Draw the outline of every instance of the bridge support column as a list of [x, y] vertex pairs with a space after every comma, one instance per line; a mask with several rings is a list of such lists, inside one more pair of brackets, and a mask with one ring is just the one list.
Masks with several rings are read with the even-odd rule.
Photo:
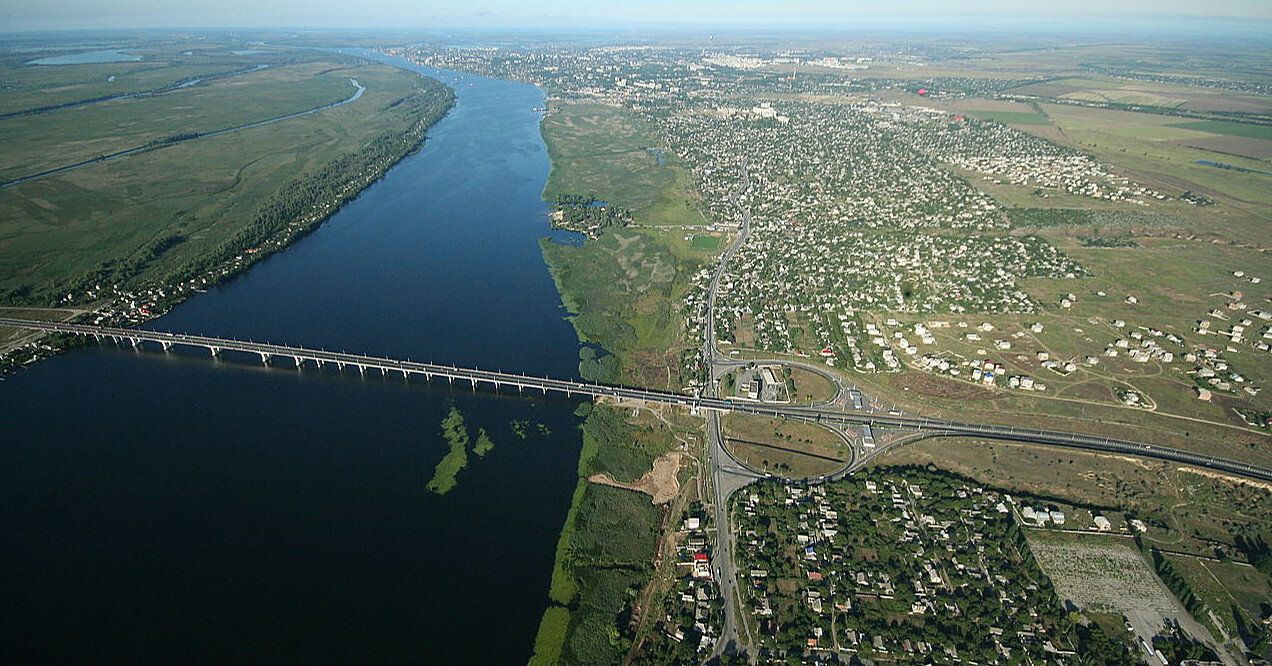
[[208, 348], [210, 352], [211, 357], [216, 358], [219, 354], [221, 350], [217, 347], [213, 346], [209, 346]]
[[262, 364], [269, 365], [270, 355], [264, 352], [259, 352]]
[[173, 343], [168, 341], [162, 341], [161, 344], [164, 352], [169, 352], [173, 344]]

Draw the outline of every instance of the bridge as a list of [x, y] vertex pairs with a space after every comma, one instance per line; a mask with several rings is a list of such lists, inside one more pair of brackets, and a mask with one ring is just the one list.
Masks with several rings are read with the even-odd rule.
[[867, 425], [905, 429], [932, 436], [963, 436], [1041, 444], [1185, 464], [1233, 475], [1272, 482], [1272, 469], [1232, 460], [1139, 442], [1067, 432], [928, 418], [916, 415], [858, 410], [847, 411], [824, 406], [778, 405], [690, 395], [652, 389], [593, 383], [299, 347], [197, 335], [72, 323], [30, 320], [0, 317], [0, 326], [85, 336], [138, 346], [147, 343], [157, 344], [166, 350], [176, 346], [203, 348], [213, 357], [229, 350], [258, 356], [264, 364], [274, 359], [287, 359], [298, 367], [311, 362], [320, 367], [330, 364], [342, 370], [374, 371], [386, 375], [400, 373], [404, 378], [412, 376], [467, 383], [475, 389], [481, 385], [525, 391], [551, 392], [572, 396], [603, 397], [685, 407], [700, 411], [720, 413], [734, 412], [818, 422], [830, 425]]

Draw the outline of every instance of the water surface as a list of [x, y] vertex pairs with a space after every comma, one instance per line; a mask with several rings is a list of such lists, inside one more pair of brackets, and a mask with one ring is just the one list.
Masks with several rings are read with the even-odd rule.
[[[554, 546], [572, 494], [579, 443], [575, 402], [515, 397], [317, 368], [263, 367], [255, 357], [229, 355], [215, 362], [197, 351], [165, 353], [107, 346], [79, 351], [38, 364], [0, 385], [0, 589], [4, 589], [0, 658], [5, 661], [169, 663], [525, 663], [546, 598]], [[459, 102], [424, 145], [309, 237], [228, 284], [184, 304], [149, 327], [568, 377], [577, 375], [578, 345], [538, 249], [537, 239], [549, 233], [540, 195], [549, 165], [537, 125], [544, 96], [532, 86], [422, 68], [455, 88]], [[438, 422], [452, 404], [491, 434], [496, 450], [461, 472], [457, 489], [439, 498], [423, 489], [446, 446], [438, 435]], [[551, 435], [517, 439], [509, 425], [514, 419], [544, 424]]]
[[123, 53], [116, 50], [102, 50], [39, 58], [25, 63], [29, 65], [62, 65], [91, 64], [140, 61], [144, 56], [140, 55]]

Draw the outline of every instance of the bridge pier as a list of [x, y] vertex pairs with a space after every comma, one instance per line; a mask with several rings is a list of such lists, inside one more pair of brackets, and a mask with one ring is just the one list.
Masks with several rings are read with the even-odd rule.
[[263, 365], [269, 365], [270, 355], [264, 352], [259, 352], [260, 359]]
[[210, 352], [211, 357], [216, 358], [219, 354], [221, 350], [217, 347], [213, 346], [209, 346], [208, 348]]
[[169, 341], [161, 341], [161, 345], [165, 353], [169, 351], [173, 345], [173, 343]]

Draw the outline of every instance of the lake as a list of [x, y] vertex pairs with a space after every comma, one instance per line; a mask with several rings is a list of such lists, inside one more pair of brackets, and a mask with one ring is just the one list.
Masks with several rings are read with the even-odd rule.
[[140, 61], [143, 56], [123, 53], [115, 50], [102, 50], [39, 58], [25, 63], [29, 65], [62, 65], [91, 64]]

